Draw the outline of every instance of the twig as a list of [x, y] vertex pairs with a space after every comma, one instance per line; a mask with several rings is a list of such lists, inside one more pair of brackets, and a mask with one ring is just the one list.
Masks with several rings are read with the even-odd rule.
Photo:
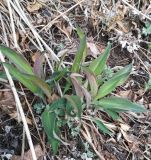
[[40, 132], [39, 132], [37, 124], [33, 113], [31, 107], [32, 107], [30, 103], [28, 101], [25, 93], [21, 85], [20, 84], [21, 89], [24, 94], [24, 98], [30, 112], [34, 123], [39, 137], [42, 147], [43, 145], [43, 150], [45, 150], [45, 146], [40, 135]]
[[59, 15], [50, 22], [44, 27], [40, 30], [40, 32], [44, 30], [45, 28], [46, 30], [46, 31], [53, 25], [56, 20], [63, 16], [67, 13], [73, 9], [77, 6], [81, 4], [84, 0], [81, 0], [81, 1], [77, 3], [65, 11], [65, 12], [59, 14], [61, 15]]
[[13, 17], [12, 9], [10, 5], [10, 0], [7, 0], [7, 4], [8, 6], [9, 12], [11, 23], [12, 33], [14, 41], [14, 47], [17, 48], [18, 48], [17, 40], [16, 35], [14, 22]]
[[[98, 152], [96, 148], [92, 142], [90, 137], [88, 137], [90, 136], [86, 134], [86, 132], [89, 133], [87, 131], [85, 132], [81, 129], [82, 130], [80, 130], [82, 134], [86, 140], [91, 146], [99, 158], [101, 160], [105, 160], [103, 156], [102, 157], [101, 153]], [[86, 129], [86, 128], [85, 127], [85, 129]]]
[[144, 63], [136, 52], [134, 52], [135, 55], [144, 67], [146, 70], [149, 75], [150, 73], [150, 72], [147, 67]]
[[140, 11], [134, 7], [125, 0], [122, 0], [123, 4], [124, 3], [132, 9], [136, 11], [137, 13], [142, 15], [143, 16], [147, 19], [151, 21], [151, 18]]
[[[43, 46], [42, 48], [41, 41], [45, 47], [51, 54], [52, 58], [56, 61], [60, 61], [59, 59], [53, 51], [45, 42], [42, 38], [34, 28], [35, 27], [31, 24], [23, 11], [23, 10], [20, 5], [18, 1], [19, 0], [15, 0], [16, 4], [16, 6], [11, 0], [10, 2], [13, 7], [18, 14], [28, 26], [31, 30], [35, 38], [38, 43], [41, 50], [42, 51], [44, 51]], [[46, 55], [45, 53], [45, 57], [49, 57]]]
[[[16, 89], [14, 83], [10, 74], [7, 68], [4, 66], [4, 69], [6, 73], [7, 77], [11, 87], [12, 91], [13, 92], [16, 103], [16, 107], [18, 107], [19, 112], [21, 116], [22, 121], [23, 123], [27, 138], [29, 145], [31, 151], [32, 157], [33, 160], [37, 160], [33, 144], [30, 133], [27, 123], [26, 119], [21, 103]], [[0, 60], [3, 62], [5, 62], [5, 60], [0, 50]]]
[[[2, 26], [2, 28], [4, 36], [4, 40], [7, 46], [9, 46], [9, 44], [6, 32], [3, 20], [1, 13], [0, 14], [0, 18]], [[17, 114], [18, 122], [20, 122], [20, 118], [18, 108], [17, 106]]]
[[24, 159], [25, 147], [25, 129], [23, 128], [22, 141], [22, 146], [21, 159], [22, 160]]

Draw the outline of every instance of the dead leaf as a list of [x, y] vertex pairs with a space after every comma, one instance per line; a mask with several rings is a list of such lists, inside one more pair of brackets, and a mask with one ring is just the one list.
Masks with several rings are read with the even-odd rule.
[[49, 0], [38, 0], [39, 2], [44, 3], [51, 1]]
[[125, 131], [128, 131], [130, 128], [130, 126], [126, 124], [120, 123], [121, 129]]
[[124, 98], [128, 98], [130, 100], [136, 100], [137, 99], [137, 95], [131, 90], [124, 90], [126, 91], [121, 91], [117, 93], [120, 97]]
[[32, 56], [33, 61], [34, 59], [34, 64], [33, 69], [34, 73], [40, 78], [44, 78], [43, 69], [43, 65], [45, 58], [44, 60], [44, 55], [37, 52], [33, 55], [35, 56]]
[[28, 3], [27, 10], [32, 13], [33, 12], [37, 11], [42, 8], [42, 4], [38, 2], [35, 2], [35, 3], [31, 5], [29, 4]]
[[121, 132], [125, 140], [130, 143], [134, 143], [136, 141], [136, 137], [135, 137], [131, 135], [131, 136], [127, 134], [124, 130], [120, 129]]
[[100, 54], [100, 52], [99, 50], [94, 43], [91, 43], [87, 42], [87, 46], [90, 50], [91, 51], [91, 55], [95, 58], [98, 57], [96, 56]]
[[97, 56], [104, 52], [104, 51], [106, 47], [107, 46], [104, 46], [98, 43], [96, 45], [96, 42], [94, 42], [94, 38], [93, 37], [89, 37], [88, 36], [87, 41], [88, 55], [90, 55], [94, 57], [95, 58], [97, 58]]
[[151, 110], [151, 102], [148, 106], [149, 110]]
[[69, 50], [68, 49], [64, 49], [60, 51], [59, 51], [57, 55], [59, 58], [63, 56], [64, 56], [64, 54], [68, 53]]
[[73, 28], [71, 26], [65, 27], [65, 25], [61, 23], [57, 23], [56, 25], [60, 31], [66, 35], [70, 42], [71, 42], [71, 38], [70, 38], [72, 31]]
[[85, 97], [87, 107], [91, 106], [90, 105], [91, 100], [91, 96], [89, 92], [88, 92], [86, 88], [83, 88], [85, 87], [81, 85], [83, 84], [79, 84], [81, 83], [77, 80], [76, 76], [80, 76], [81, 78], [81, 75], [76, 73], [74, 73], [70, 75], [71, 80], [73, 84], [77, 95], [81, 97], [81, 98]]
[[[40, 145], [37, 145], [34, 147], [37, 159], [38, 160], [42, 160], [44, 155], [43, 151], [42, 150]], [[26, 152], [25, 153], [23, 157], [23, 160], [32, 160], [32, 157], [31, 150], [29, 150]], [[15, 154], [12, 158], [12, 160], [21, 160], [21, 156], [16, 156]]]
[[55, 94], [51, 94], [53, 95], [48, 99], [47, 100], [49, 104], [56, 100], [60, 98], [57, 94], [53, 93]]
[[91, 94], [94, 98], [96, 95], [98, 90], [98, 86], [95, 75], [94, 74], [87, 71], [84, 71], [89, 82], [89, 83], [91, 90]]
[[0, 105], [10, 106], [14, 106], [16, 104], [14, 98], [14, 97], [11, 91], [9, 90], [3, 90], [5, 91], [1, 91], [0, 94]]
[[84, 94], [83, 94], [81, 86], [79, 82], [76, 78], [75, 76], [77, 76], [75, 74], [71, 74], [70, 77], [75, 89], [77, 95], [81, 97], [82, 99], [84, 96]]
[[[18, 120], [18, 115], [17, 111], [15, 112], [9, 113], [9, 115], [11, 118], [16, 120], [17, 122]], [[27, 124], [32, 125], [33, 125], [32, 120], [30, 118], [26, 117]]]
[[117, 24], [120, 29], [125, 33], [128, 33], [129, 31], [125, 24], [121, 21], [117, 21]]
[[[1, 110], [5, 112], [7, 114], [13, 119], [18, 120], [18, 113], [17, 113], [15, 100], [13, 94], [10, 89], [4, 89], [4, 90], [0, 92], [0, 106]], [[32, 120], [26, 117], [27, 123], [30, 125], [32, 125]]]

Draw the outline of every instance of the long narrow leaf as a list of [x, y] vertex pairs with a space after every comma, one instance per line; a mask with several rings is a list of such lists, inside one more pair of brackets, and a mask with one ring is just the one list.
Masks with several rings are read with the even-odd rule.
[[49, 99], [51, 96], [51, 89], [47, 83], [46, 83], [41, 79], [36, 76], [22, 73], [14, 67], [11, 65], [7, 63], [3, 63], [5, 67], [6, 66], [7, 67], [9, 71], [13, 76], [14, 77], [18, 80], [24, 85], [31, 91], [39, 96], [41, 96], [42, 93], [40, 92], [43, 91]]
[[96, 100], [101, 98], [107, 95], [113, 91], [116, 87], [123, 84], [128, 77], [131, 71], [132, 67], [132, 65], [129, 65], [125, 67], [113, 75], [113, 77], [103, 84], [99, 89], [96, 97], [95, 98]]
[[95, 122], [99, 130], [106, 134], [111, 135], [112, 133], [105, 125], [104, 123], [97, 119], [92, 120]]
[[81, 28], [77, 26], [76, 29], [78, 35], [81, 40], [85, 35]]
[[115, 120], [119, 119], [119, 114], [115, 111], [113, 111], [114, 109], [113, 110], [105, 109], [105, 113], [106, 111], [108, 115], [112, 117], [113, 120]]
[[10, 61], [14, 63], [19, 70], [24, 72], [25, 73], [29, 74], [33, 74], [32, 68], [28, 62], [26, 61], [24, 57], [18, 54], [13, 50], [7, 47], [0, 45], [0, 50]]
[[104, 98], [98, 101], [95, 101], [94, 104], [101, 107], [105, 109], [109, 109], [113, 111], [128, 111], [139, 112], [143, 112], [147, 110], [141, 105], [136, 103], [134, 103], [126, 99], [117, 97], [106, 97], [108, 98]]
[[84, 36], [80, 41], [80, 45], [78, 50], [75, 56], [75, 57], [72, 67], [71, 71], [74, 72], [79, 72], [80, 67], [81, 63], [83, 60], [82, 60], [86, 46], [86, 36]]
[[111, 78], [118, 77], [119, 76], [120, 78], [120, 76], [125, 75], [125, 77], [123, 76], [123, 79], [122, 77], [118, 84], [118, 86], [122, 85], [128, 78], [132, 70], [132, 65], [133, 67], [132, 63], [124, 67], [114, 74], [113, 73], [113, 77]]
[[89, 69], [96, 75], [98, 75], [102, 73], [105, 67], [107, 59], [108, 59], [111, 47], [111, 44], [109, 43], [104, 53], [102, 54], [97, 58], [90, 63]]
[[45, 94], [48, 98], [51, 98], [51, 89], [49, 85], [44, 81], [36, 76], [32, 75], [25, 75], [24, 73], [24, 75], [26, 78], [27, 79], [31, 81], [41, 89]]
[[45, 131], [48, 137], [48, 139], [52, 147], [54, 155], [55, 154], [56, 154], [58, 150], [58, 147], [60, 143], [57, 139], [54, 138], [54, 132], [56, 128], [56, 114], [54, 112], [48, 111], [46, 108], [45, 110], [42, 114], [41, 119], [42, 117], [42, 123]]
[[[76, 30], [78, 35], [80, 39], [81, 42], [82, 40], [85, 35], [81, 28], [79, 27], [77, 27]], [[84, 52], [83, 50], [82, 62], [84, 62], [87, 55], [87, 43], [85, 46]]]
[[17, 69], [11, 65], [7, 63], [3, 63], [4, 66], [8, 69], [12, 76], [16, 78], [18, 80], [31, 91], [34, 93], [38, 93], [39, 91], [39, 87], [35, 84], [29, 79], [28, 79]]

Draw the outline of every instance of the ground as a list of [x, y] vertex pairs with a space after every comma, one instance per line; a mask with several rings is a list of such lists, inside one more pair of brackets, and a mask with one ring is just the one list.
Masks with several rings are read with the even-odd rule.
[[[79, 40], [75, 30], [77, 26], [81, 27], [87, 36], [88, 55], [86, 60], [88, 62], [100, 55], [105, 49], [109, 40], [112, 44], [112, 48], [107, 63], [109, 67], [115, 70], [132, 62], [133, 66], [132, 72], [125, 84], [118, 88], [111, 94], [120, 96], [141, 104], [149, 111], [137, 114], [130, 112], [120, 114], [121, 118], [120, 121], [114, 121], [103, 112], [98, 112], [94, 113], [92, 109], [85, 110], [82, 117], [82, 129], [78, 131], [76, 121], [70, 123], [71, 127], [65, 126], [62, 130], [62, 136], [71, 145], [65, 146], [62, 144], [59, 148], [57, 155], [53, 155], [50, 145], [47, 143], [47, 139], [42, 127], [40, 115], [33, 106], [41, 102], [39, 98], [33, 94], [26, 88], [16, 81], [15, 83], [29, 127], [34, 146], [38, 159], [60, 159], [69, 160], [78, 159], [88, 160], [92, 159], [119, 160], [151, 160], [151, 85], [150, 80], [151, 74], [151, 26], [151, 18], [150, 14], [151, 2], [148, 0], [132, 0], [128, 1], [124, 0], [80, 0], [58, 0], [54, 1], [46, 0], [27, 0], [18, 2], [17, 0], [12, 1], [8, 0], [6, 1], [2, 0], [0, 3], [0, 44], [6, 45], [20, 53], [33, 65], [38, 54], [45, 54], [48, 59], [45, 63], [44, 67], [46, 75], [50, 76], [53, 71], [55, 60], [60, 59], [66, 53], [65, 57], [63, 61], [64, 65], [68, 66], [72, 65], [74, 56], [79, 45]], [[3, 72], [4, 70], [2, 65], [0, 65], [0, 153], [1, 159], [11, 159], [15, 160], [26, 159], [32, 159], [32, 157], [22, 122], [18, 120], [15, 100], [9, 83]], [[95, 126], [93, 122], [88, 119], [88, 114], [102, 119], [107, 126], [114, 132], [112, 136], [104, 134]], [[46, 64], [49, 60], [53, 66]], [[55, 94], [58, 96], [57, 88]]]

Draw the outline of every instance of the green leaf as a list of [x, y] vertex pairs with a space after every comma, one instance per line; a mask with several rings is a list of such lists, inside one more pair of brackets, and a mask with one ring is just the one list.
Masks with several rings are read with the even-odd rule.
[[72, 95], [74, 96], [70, 96], [66, 95], [63, 97], [67, 99], [67, 100], [71, 105], [74, 109], [76, 114], [78, 115], [79, 119], [81, 118], [82, 110], [82, 105], [80, 97], [76, 96]]
[[[81, 28], [79, 27], [77, 27], [76, 30], [78, 35], [80, 39], [81, 42], [82, 39], [85, 35]], [[82, 58], [82, 62], [84, 62], [87, 55], [87, 44], [86, 44], [83, 54]]]
[[151, 89], [151, 74], [149, 74], [149, 79], [147, 83], [145, 83], [145, 91], [146, 91]]
[[51, 89], [49, 85], [44, 81], [38, 77], [37, 76], [24, 74], [24, 77], [27, 77], [25, 78], [31, 81], [41, 89], [45, 94], [48, 98], [51, 98]]
[[111, 44], [109, 43], [104, 53], [102, 54], [97, 58], [90, 63], [89, 69], [96, 75], [98, 75], [102, 73], [105, 67], [107, 59], [108, 59], [111, 47]]
[[48, 105], [47, 104], [47, 109], [48, 107], [50, 111], [54, 111], [60, 108], [65, 108], [66, 104], [66, 102], [64, 98], [60, 98], [58, 99], [54, 101], [52, 101], [54, 102]]
[[108, 109], [104, 109], [105, 111], [105, 113], [106, 111], [108, 115], [112, 117], [113, 120], [118, 120], [120, 118], [118, 113], [112, 110]]
[[56, 114], [53, 112], [49, 111], [46, 109], [42, 114], [41, 119], [42, 117], [42, 122], [43, 126], [48, 138], [48, 140], [50, 143], [52, 147], [53, 153], [56, 154], [58, 150], [58, 147], [60, 143], [57, 139], [54, 138], [54, 131], [55, 131], [57, 126], [56, 125], [57, 120], [56, 118]]
[[95, 96], [95, 100], [99, 99], [107, 95], [113, 91], [116, 87], [122, 85], [128, 77], [131, 71], [132, 67], [131, 63], [130, 65], [128, 65], [113, 75], [113, 77], [104, 83], [99, 89], [96, 98]]
[[32, 74], [34, 74], [32, 70], [32, 68], [28, 62], [26, 61], [24, 57], [16, 53], [16, 52], [9, 48], [4, 46], [0, 45], [0, 50], [10, 61], [14, 63], [19, 70], [24, 72], [25, 73], [34, 75]]
[[3, 63], [4, 66], [9, 70], [10, 74], [18, 80], [31, 91], [34, 93], [39, 93], [39, 87], [30, 80], [26, 78], [28, 77], [24, 76], [24, 74], [23, 74], [17, 69], [11, 65], [7, 63]]
[[81, 28], [77, 26], [76, 29], [78, 35], [81, 40], [85, 35]]
[[80, 41], [80, 45], [78, 50], [75, 56], [75, 57], [71, 70], [73, 72], [79, 72], [80, 67], [81, 63], [83, 60], [84, 53], [86, 46], [86, 36], [84, 36]]
[[71, 117], [76, 117], [76, 114], [73, 107], [70, 102], [67, 101], [66, 106], [66, 114]]
[[0, 71], [0, 78], [3, 79], [7, 79], [7, 76], [5, 72], [4, 71]]
[[65, 78], [67, 83], [65, 83], [64, 90], [63, 91], [63, 95], [64, 95], [70, 90], [72, 90], [71, 87], [72, 86], [71, 81], [67, 78]]
[[104, 124], [104, 123], [97, 119], [93, 119], [93, 120], [96, 124], [99, 130], [106, 134], [111, 135], [112, 133]]
[[53, 112], [49, 110], [46, 108], [44, 112], [43, 112], [41, 116], [42, 120], [42, 122], [44, 129], [46, 133], [49, 138], [53, 138], [53, 130], [55, 129], [56, 121], [56, 116], [55, 112]]
[[31, 91], [41, 97], [41, 93], [42, 95], [41, 91], [43, 91], [49, 99], [51, 96], [51, 89], [47, 83], [46, 83], [41, 79], [36, 76], [22, 73], [14, 67], [11, 65], [7, 63], [3, 63], [5, 67], [7, 67], [10, 73], [25, 86]]
[[41, 114], [43, 110], [46, 106], [42, 103], [35, 103], [33, 107], [37, 114]]
[[119, 86], [123, 84], [124, 84], [124, 83], [128, 78], [132, 70], [133, 65], [131, 64], [128, 65], [124, 67], [120, 70], [118, 72], [114, 73], [112, 78], [121, 77], [119, 82], [118, 85]]
[[57, 154], [60, 143], [57, 139], [51, 138], [53, 139], [49, 139], [49, 143], [51, 144], [54, 156], [56, 154]]
[[60, 71], [55, 71], [50, 77], [47, 81], [49, 83], [53, 81], [59, 82], [57, 81], [61, 80], [63, 77], [67, 76], [68, 72], [69, 73], [67, 70], [67, 68], [65, 68]]
[[129, 111], [136, 112], [140, 113], [138, 112], [143, 112], [147, 110], [141, 105], [136, 103], [134, 103], [128, 100], [123, 98], [115, 97], [111, 96], [113, 97], [107, 97], [100, 100], [98, 101], [96, 101], [93, 103], [99, 107], [102, 107], [104, 109], [108, 109], [116, 112], [116, 111], [120, 112], [121, 111]]
[[150, 34], [151, 34], [151, 23], [149, 22], [148, 21], [145, 25], [145, 27], [143, 27], [142, 33], [146, 36]]

